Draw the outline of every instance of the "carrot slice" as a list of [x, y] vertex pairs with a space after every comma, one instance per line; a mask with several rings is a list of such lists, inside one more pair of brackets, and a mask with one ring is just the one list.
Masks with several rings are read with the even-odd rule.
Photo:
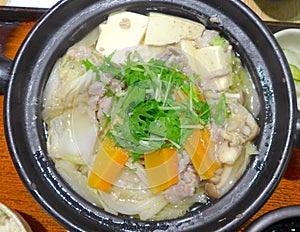
[[112, 138], [105, 137], [102, 142], [101, 147], [97, 155], [91, 172], [88, 181], [88, 185], [93, 188], [99, 189], [102, 191], [107, 192], [116, 179], [120, 174], [120, 173], [128, 159], [129, 155], [126, 150], [119, 147], [114, 146]]
[[219, 163], [214, 155], [215, 143], [210, 140], [210, 132], [206, 129], [203, 130], [199, 129], [194, 129], [193, 133], [190, 136], [183, 144], [185, 149], [189, 155], [196, 170], [199, 176], [203, 179], [209, 179], [213, 177], [215, 172], [219, 167]]
[[177, 183], [178, 183], [178, 157], [177, 150], [172, 148], [163, 148], [161, 149], [144, 155], [144, 157], [146, 172], [150, 189], [153, 194], [159, 193], [164, 190]]
[[[204, 180], [212, 178], [214, 176], [214, 172], [220, 167], [219, 163], [214, 155], [215, 143], [210, 140], [210, 132], [206, 129], [203, 130], [199, 129], [194, 129], [193, 133], [190, 136], [184, 143], [183, 145], [185, 149], [189, 155], [192, 161], [193, 165], [197, 172], [200, 177]], [[182, 104], [182, 100], [188, 98], [185, 93], [181, 92], [175, 92], [175, 100]], [[198, 93], [198, 97], [201, 101], [205, 101], [204, 96], [200, 93]]]

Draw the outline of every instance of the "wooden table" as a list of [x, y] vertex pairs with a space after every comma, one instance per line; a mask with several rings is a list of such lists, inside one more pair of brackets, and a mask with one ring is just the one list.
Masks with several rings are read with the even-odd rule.
[[[53, 231], [58, 232], [66, 230], [44, 211], [34, 200], [24, 187], [17, 173], [11, 160], [9, 152], [6, 143], [4, 132], [3, 111], [4, 97], [0, 95], [0, 201], [13, 209], [17, 210], [26, 220], [32, 228], [34, 232]], [[277, 208], [290, 205], [300, 205], [300, 152], [295, 151], [292, 158], [293, 160], [290, 164], [284, 177], [276, 190], [268, 201], [254, 217], [250, 219], [246, 226], [255, 219], [268, 212]], [[13, 59], [21, 43], [28, 32], [35, 22], [23, 22], [20, 26], [9, 33], [8, 39], [5, 44], [5, 49], [2, 53], [12, 59]]]

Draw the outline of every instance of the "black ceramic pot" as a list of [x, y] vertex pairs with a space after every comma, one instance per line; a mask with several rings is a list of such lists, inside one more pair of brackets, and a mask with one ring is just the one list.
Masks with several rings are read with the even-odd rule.
[[[23, 43], [13, 63], [1, 59], [1, 87], [5, 92], [5, 127], [8, 145], [12, 159], [19, 174], [24, 183], [37, 202], [54, 217], [57, 221], [70, 230], [79, 231], [150, 231], [154, 230], [185, 231], [191, 230], [200, 231], [232, 231], [243, 225], [264, 204], [278, 184], [287, 164], [298, 133], [297, 126], [299, 119], [299, 113], [296, 109], [295, 91], [291, 74], [286, 61], [280, 48], [271, 33], [257, 16], [239, 0], [120, 0], [116, 1], [92, 0], [63, 0], [42, 17]], [[155, 11], [187, 18], [204, 23], [207, 27], [219, 30], [226, 38], [230, 40], [236, 52], [240, 54], [241, 60], [253, 79], [262, 106], [258, 119], [261, 130], [256, 142], [260, 154], [253, 156], [244, 174], [232, 189], [220, 199], [215, 201], [208, 207], [195, 209], [184, 216], [176, 219], [156, 222], [131, 219], [127, 217], [120, 217], [112, 215], [90, 204], [73, 191], [57, 172], [47, 154], [43, 125], [41, 117], [42, 101], [42, 93], [50, 72], [56, 60], [65, 53], [67, 49], [100, 23], [104, 21], [111, 12], [125, 10], [143, 13]], [[214, 16], [218, 22], [209, 20]], [[5, 72], [5, 67], [10, 69], [9, 73]]]
[[294, 232], [300, 231], [300, 206], [296, 205], [292, 206], [290, 206], [279, 208], [275, 210], [271, 211], [255, 220], [254, 222], [250, 224], [250, 226], [244, 231], [247, 232], [255, 232], [259, 231], [264, 232], [273, 232], [277, 231], [278, 232], [283, 231], [281, 232], [290, 231], [296, 231]]

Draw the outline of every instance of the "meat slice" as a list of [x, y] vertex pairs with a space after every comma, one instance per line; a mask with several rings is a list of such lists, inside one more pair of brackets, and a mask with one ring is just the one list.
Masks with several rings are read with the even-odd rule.
[[178, 203], [184, 199], [188, 197], [192, 197], [194, 194], [195, 190], [199, 185], [200, 179], [191, 163], [189, 163], [184, 171], [179, 174], [179, 180], [177, 184], [172, 186], [165, 191], [164, 190], [164, 195], [168, 202], [172, 204], [174, 204]]

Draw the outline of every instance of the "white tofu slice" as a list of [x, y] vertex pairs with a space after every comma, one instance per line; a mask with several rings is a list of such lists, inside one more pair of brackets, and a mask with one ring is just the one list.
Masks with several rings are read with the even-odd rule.
[[189, 64], [194, 71], [204, 78], [211, 78], [224, 76], [229, 74], [231, 71], [230, 60], [231, 62], [230, 52], [225, 52], [221, 46], [211, 46], [198, 49], [193, 41], [184, 40], [180, 42], [180, 46], [183, 51], [187, 55]]
[[190, 40], [194, 40], [200, 36], [201, 36], [205, 28], [202, 24], [186, 19], [174, 16], [167, 15], [159, 13], [155, 13], [151, 12], [149, 15], [149, 21], [146, 33], [145, 40], [145, 44], [159, 46], [176, 43], [183, 39]]
[[230, 57], [226, 51], [225, 53], [223, 47], [219, 46], [209, 46], [211, 47], [206, 47], [199, 49], [196, 50], [195, 56], [197, 60], [198, 61], [202, 63], [200, 64], [204, 66], [207, 68], [208, 72], [212, 74], [212, 75], [221, 76], [227, 75], [231, 71], [230, 62], [231, 61]]
[[100, 25], [100, 35], [96, 47], [96, 49], [104, 55], [107, 56], [114, 52], [114, 51], [119, 50], [138, 45], [143, 40], [147, 26], [148, 22], [148, 16], [130, 12], [119, 12], [121, 13], [116, 13], [109, 16], [106, 24]]
[[202, 63], [198, 61], [196, 56], [197, 50], [197, 49], [196, 45], [194, 41], [186, 40], [182, 40], [179, 45], [180, 45], [181, 50], [184, 52], [188, 59], [188, 63], [191, 68], [193, 71], [201, 76], [205, 76], [203, 77], [209, 76], [209, 74], [207, 68], [204, 66], [202, 66]]
[[225, 91], [232, 85], [232, 79], [230, 62], [231, 60], [231, 52], [229, 51], [225, 52], [221, 46], [213, 46], [201, 48], [200, 49], [195, 46], [195, 42], [192, 41], [182, 40], [179, 45], [188, 58], [188, 63], [192, 70], [196, 73], [201, 77], [201, 86], [204, 90], [208, 90]]

